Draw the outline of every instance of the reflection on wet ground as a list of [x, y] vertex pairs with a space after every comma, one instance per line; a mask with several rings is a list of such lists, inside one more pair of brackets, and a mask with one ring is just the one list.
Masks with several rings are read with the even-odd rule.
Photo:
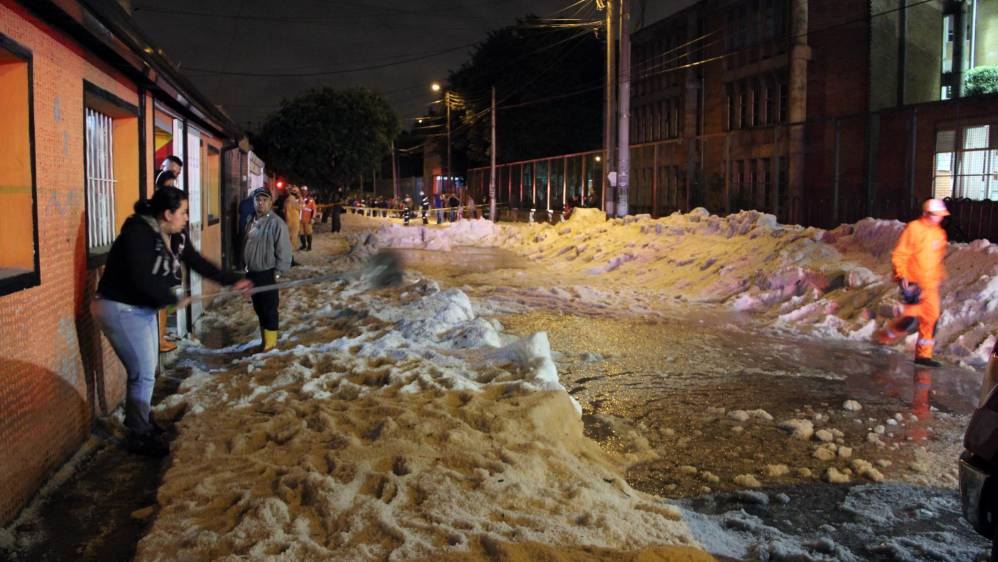
[[[834, 441], [853, 449], [854, 458], [889, 461], [896, 471], [914, 462], [913, 448], [923, 446], [945, 456], [952, 453], [976, 397], [978, 374], [960, 369], [919, 370], [905, 357], [860, 345], [762, 336], [696, 322], [580, 317], [539, 313], [501, 317], [507, 329], [518, 335], [547, 330], [553, 348], [561, 354], [558, 363], [564, 385], [583, 405], [590, 434], [615, 451], [655, 457], [635, 465], [630, 474], [635, 486], [661, 495], [678, 496], [701, 493], [703, 488], [734, 489], [733, 477], [748, 473], [759, 475], [768, 464], [786, 464], [793, 472], [776, 480], [784, 483], [803, 467], [818, 477], [831, 464], [814, 457], [814, 442], [793, 439], [776, 424], [791, 418], [810, 419], [817, 429], [840, 430], [843, 435]], [[764, 409], [774, 420], [750, 414], [749, 419], [727, 415], [734, 410], [754, 411]], [[846, 400], [857, 400], [864, 409], [853, 413], [842, 408]], [[944, 474], [930, 475], [947, 483], [955, 457], [950, 457]], [[717, 483], [702, 479], [704, 470], [721, 478]], [[878, 442], [868, 442], [870, 432], [878, 435]], [[895, 476], [886, 466], [880, 471]]]

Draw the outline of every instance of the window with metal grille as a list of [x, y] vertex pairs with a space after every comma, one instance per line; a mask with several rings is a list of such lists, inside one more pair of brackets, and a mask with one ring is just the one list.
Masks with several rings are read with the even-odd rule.
[[998, 127], [992, 127], [989, 123], [961, 128], [937, 131], [933, 185], [933, 196], [940, 198], [952, 197], [979, 200], [998, 200], [998, 138]]
[[88, 107], [85, 110], [85, 156], [88, 251], [93, 255], [108, 252], [115, 237], [115, 188], [113, 142], [113, 123], [111, 117]]

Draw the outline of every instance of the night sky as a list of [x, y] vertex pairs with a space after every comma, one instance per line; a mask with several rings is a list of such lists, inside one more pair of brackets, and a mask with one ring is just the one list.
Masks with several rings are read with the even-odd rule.
[[[386, 95], [407, 127], [435, 97], [428, 87], [433, 80], [445, 81], [448, 70], [458, 68], [468, 57], [470, 46], [486, 37], [488, 31], [514, 23], [517, 17], [532, 13], [542, 17], [579, 18], [601, 17], [591, 0], [132, 0], [134, 18], [151, 39], [211, 99], [223, 106], [238, 124], [252, 129], [284, 99], [316, 86], [348, 87], [365, 86]], [[635, 22], [650, 23], [687, 4], [692, 0], [632, 0]]]

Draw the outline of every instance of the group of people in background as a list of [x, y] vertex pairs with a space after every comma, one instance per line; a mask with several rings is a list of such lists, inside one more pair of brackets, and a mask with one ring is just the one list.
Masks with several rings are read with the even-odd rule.
[[355, 197], [349, 200], [349, 208], [352, 213], [378, 217], [401, 216], [405, 225], [418, 216], [424, 224], [428, 224], [432, 213], [436, 215], [436, 224], [447, 222], [454, 222], [463, 218], [477, 218], [481, 215], [472, 196], [468, 194], [462, 199], [458, 193], [436, 193], [431, 197], [421, 189], [415, 197], [409, 195], [399, 198], [386, 198], [380, 195], [368, 197]]
[[312, 251], [313, 223], [317, 216], [317, 204], [314, 198], [310, 196], [308, 186], [299, 187], [292, 185], [284, 192], [279, 197], [275, 207], [276, 212], [282, 217], [288, 226], [291, 240], [299, 242], [298, 251]]

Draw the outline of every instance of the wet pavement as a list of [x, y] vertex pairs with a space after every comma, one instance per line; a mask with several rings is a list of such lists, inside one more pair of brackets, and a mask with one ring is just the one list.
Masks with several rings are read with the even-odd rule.
[[[916, 369], [907, 356], [865, 344], [778, 336], [755, 327], [750, 317], [690, 306], [668, 306], [634, 313], [629, 307], [596, 307], [562, 294], [527, 290], [545, 277], [538, 266], [511, 253], [496, 250], [459, 248], [447, 253], [404, 251], [408, 266], [438, 280], [442, 286], [461, 286], [482, 308], [491, 309], [511, 334], [547, 331], [564, 386], [582, 404], [587, 433], [628, 466], [627, 479], [636, 489], [676, 500], [695, 517], [717, 517], [727, 529], [753, 525], [806, 540], [826, 537], [866, 560], [967, 560], [938, 554], [946, 549], [905, 547], [894, 544], [900, 534], [926, 535], [982, 553], [987, 545], [959, 518], [955, 487], [956, 463], [963, 431], [976, 399], [981, 374], [957, 368]], [[39, 514], [14, 531], [20, 538], [43, 537], [40, 542], [14, 553], [0, 550], [1, 560], [130, 560], [150, 514], [133, 513], [155, 503], [155, 491], [166, 462], [131, 456], [108, 442], [79, 462], [75, 476], [39, 506]], [[851, 457], [826, 461], [815, 458], [816, 442], [793, 439], [778, 424], [789, 418], [810, 419], [817, 429], [839, 430], [833, 441], [852, 450]], [[890, 483], [874, 484], [856, 474], [844, 485], [825, 483], [821, 477], [830, 465], [845, 469], [858, 457], [873, 463]], [[768, 498], [786, 498], [762, 504], [744, 496], [734, 477], [755, 474]], [[218, 348], [249, 340], [254, 334], [251, 326], [241, 333], [211, 332], [201, 338], [206, 345]], [[183, 370], [157, 388], [157, 396], [166, 396]], [[882, 522], [870, 514], [881, 510], [902, 515]], [[855, 413], [842, 408], [845, 400], [858, 400], [863, 409]], [[769, 465], [786, 465], [787, 472], [774, 477], [768, 473]], [[765, 410], [772, 421], [751, 412], [746, 420], [737, 411]], [[229, 361], [225, 354], [200, 361]], [[752, 559], [776, 559], [759, 551]], [[863, 502], [874, 507], [856, 509]]]
[[[457, 248], [446, 255], [404, 250], [409, 265], [445, 285], [460, 287], [474, 297], [483, 310], [493, 309], [507, 331], [520, 335], [547, 331], [563, 384], [582, 405], [587, 434], [628, 465], [627, 479], [636, 489], [676, 500], [706, 517], [747, 508], [735, 495], [746, 488], [734, 480], [741, 475], [755, 476], [767, 497], [789, 497], [786, 505], [777, 502], [754, 510], [761, 526], [806, 538], [824, 524], [833, 529], [830, 540], [864, 560], [947, 560], [947, 550], [923, 545], [895, 548], [893, 534], [911, 532], [961, 544], [963, 554], [988, 546], [959, 516], [956, 467], [964, 430], [977, 399], [981, 374], [949, 365], [938, 370], [916, 367], [908, 355], [864, 343], [778, 335], [753, 324], [752, 317], [697, 306], [672, 304], [635, 311], [630, 306], [596, 307], [581, 303], [571, 291], [539, 293], [530, 286], [545, 276], [538, 266], [502, 250]], [[932, 514], [879, 526], [846, 505], [851, 493], [883, 494], [881, 508]], [[803, 419], [831, 433], [830, 442], [849, 451], [818, 459], [820, 441], [795, 439], [778, 425], [789, 419]], [[866, 460], [889, 483], [875, 484], [851, 463], [857, 459]], [[828, 467], [850, 472], [847, 485], [826, 482]], [[932, 510], [890, 502], [902, 496], [945, 507]], [[863, 409], [853, 412], [842, 407], [847, 400], [857, 401]], [[515, 280], [512, 286], [494, 282], [502, 279]]]

